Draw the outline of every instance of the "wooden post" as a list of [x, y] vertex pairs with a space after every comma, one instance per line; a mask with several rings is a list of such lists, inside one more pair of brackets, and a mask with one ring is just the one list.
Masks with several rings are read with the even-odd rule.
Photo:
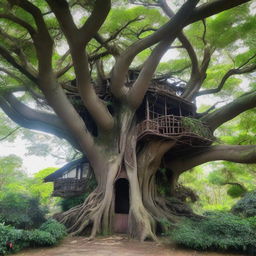
[[179, 112], [180, 116], [182, 116], [182, 112], [181, 107], [179, 102]]
[[149, 114], [149, 106], [148, 97], [146, 97], [146, 119], [149, 120], [150, 119]]
[[149, 128], [149, 119], [150, 121], [149, 107], [148, 97], [146, 97], [146, 130], [150, 129]]

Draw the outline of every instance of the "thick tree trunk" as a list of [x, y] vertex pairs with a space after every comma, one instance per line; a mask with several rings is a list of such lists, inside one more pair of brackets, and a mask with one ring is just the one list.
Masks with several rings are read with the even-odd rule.
[[161, 197], [157, 194], [155, 174], [159, 169], [163, 157], [166, 152], [175, 146], [176, 142], [171, 140], [163, 140], [163, 139], [151, 141], [140, 146], [140, 150], [137, 149], [137, 142], [136, 123], [134, 119], [134, 112], [128, 108], [124, 108], [121, 112], [122, 119], [117, 120], [118, 125], [121, 132], [118, 137], [114, 134], [103, 135], [99, 138], [98, 153], [90, 161], [93, 168], [98, 185], [96, 189], [90, 194], [83, 204], [73, 208], [62, 214], [59, 220], [64, 223], [69, 227], [69, 231], [74, 235], [84, 233], [90, 229], [92, 239], [97, 233], [112, 233], [113, 231], [115, 212], [115, 184], [121, 171], [125, 172], [127, 176], [129, 184], [129, 199], [128, 234], [132, 237], [136, 238], [140, 240], [151, 239], [156, 240], [156, 227], [160, 225], [162, 230], [165, 228], [161, 224], [164, 219], [174, 223], [178, 221], [179, 216], [192, 215], [191, 211], [181, 203], [173, 202]]

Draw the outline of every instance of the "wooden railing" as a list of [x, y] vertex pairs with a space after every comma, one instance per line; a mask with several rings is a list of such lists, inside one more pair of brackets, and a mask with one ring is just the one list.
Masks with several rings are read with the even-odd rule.
[[[138, 139], [150, 134], [155, 135], [167, 137], [172, 137], [184, 135], [198, 137], [207, 140], [211, 141], [213, 136], [209, 128], [198, 120], [179, 116], [169, 115], [161, 116], [157, 118], [145, 120], [137, 125], [137, 133]], [[190, 125], [188, 119], [191, 123]]]
[[72, 196], [79, 195], [85, 192], [86, 186], [86, 180], [85, 178], [81, 179], [71, 178], [61, 178], [63, 179], [58, 179], [54, 181], [54, 187], [53, 196], [57, 196], [66, 197]]

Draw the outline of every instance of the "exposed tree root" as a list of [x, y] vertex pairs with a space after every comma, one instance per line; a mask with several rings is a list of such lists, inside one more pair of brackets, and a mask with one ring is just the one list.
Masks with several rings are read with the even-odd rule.
[[122, 165], [124, 167], [129, 181], [130, 207], [128, 221], [128, 235], [143, 241], [148, 239], [157, 241], [156, 230], [157, 224], [164, 231], [166, 227], [163, 224], [163, 220], [167, 220], [174, 225], [184, 216], [195, 216], [190, 208], [181, 201], [161, 198], [157, 195], [155, 175], [161, 164], [161, 159], [166, 152], [175, 145], [175, 141], [158, 140], [150, 142], [143, 147], [140, 152], [136, 152], [136, 146], [137, 140], [135, 127], [132, 123], [130, 129], [126, 130], [125, 134], [120, 141], [119, 149], [123, 149], [116, 155], [111, 155], [106, 159], [107, 166], [101, 165], [97, 168], [98, 180], [98, 186], [96, 190], [90, 194], [83, 204], [75, 207], [57, 217], [58, 220], [68, 226], [68, 230], [72, 235], [76, 235], [90, 232], [90, 239], [94, 238], [98, 233], [111, 233], [113, 228], [115, 195], [115, 181]]

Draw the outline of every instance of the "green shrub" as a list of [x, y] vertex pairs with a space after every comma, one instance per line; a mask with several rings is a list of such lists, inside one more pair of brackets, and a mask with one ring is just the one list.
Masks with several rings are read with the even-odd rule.
[[0, 255], [5, 255], [7, 252], [6, 243], [7, 241], [12, 242], [13, 246], [13, 252], [16, 252], [26, 247], [49, 246], [51, 246], [59, 242], [59, 240], [63, 238], [67, 234], [66, 229], [63, 225], [54, 220], [49, 220], [43, 224], [40, 229], [30, 230], [23, 230], [15, 229], [14, 227], [5, 225], [0, 223]]
[[27, 230], [23, 232], [23, 239], [28, 242], [29, 242], [29, 245], [34, 247], [39, 246], [49, 246], [53, 245], [57, 243], [57, 241], [54, 236], [49, 233], [48, 232], [36, 229], [35, 230], [27, 231]]
[[177, 243], [186, 247], [191, 248], [198, 250], [205, 250], [209, 249], [214, 250], [235, 250], [249, 252], [256, 249], [256, 232], [254, 226], [256, 220], [249, 220], [241, 218], [230, 213], [219, 212], [215, 213], [207, 213], [206, 219], [198, 220], [187, 220], [183, 222], [180, 226], [168, 234]]
[[40, 207], [38, 199], [21, 193], [13, 192], [7, 192], [1, 197], [0, 202], [0, 221], [20, 229], [30, 229], [39, 227], [45, 220], [44, 216], [46, 212]]
[[67, 235], [67, 232], [65, 226], [62, 224], [53, 219], [49, 219], [47, 222], [43, 223], [41, 227], [40, 226], [40, 230], [45, 231], [51, 234], [57, 241], [63, 238]]
[[245, 196], [241, 199], [233, 206], [231, 210], [233, 214], [239, 215], [245, 217], [251, 217], [256, 216], [256, 191], [252, 191], [245, 194]]
[[13, 250], [14, 252], [18, 251], [27, 246], [28, 246], [28, 242], [24, 240], [23, 239], [23, 232], [22, 230], [18, 230], [13, 227], [4, 225], [0, 223], [0, 255], [4, 255], [7, 253], [6, 242], [9, 241], [13, 243]]

